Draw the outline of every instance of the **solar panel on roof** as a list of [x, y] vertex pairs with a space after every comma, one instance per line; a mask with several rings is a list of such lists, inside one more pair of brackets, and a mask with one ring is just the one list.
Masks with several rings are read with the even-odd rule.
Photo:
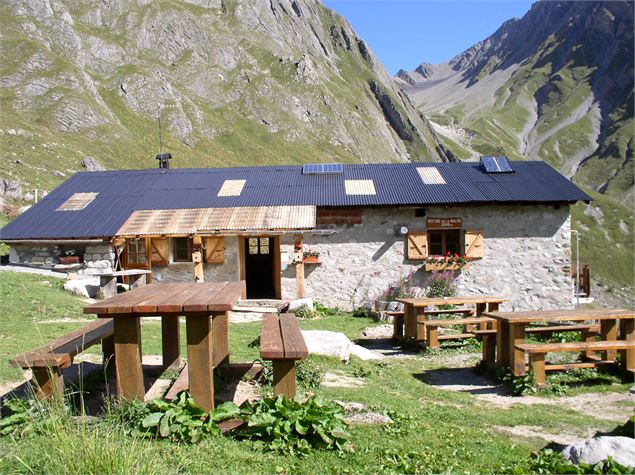
[[342, 164], [331, 163], [333, 164], [307, 164], [303, 165], [302, 172], [303, 175], [312, 174], [339, 174], [343, 173], [343, 168]]
[[487, 173], [509, 173], [514, 171], [508, 161], [507, 157], [502, 156], [498, 157], [490, 156], [481, 157], [481, 164]]

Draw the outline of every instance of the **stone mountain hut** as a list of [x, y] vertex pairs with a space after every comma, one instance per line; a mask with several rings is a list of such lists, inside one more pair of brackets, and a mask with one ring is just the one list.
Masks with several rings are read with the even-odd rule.
[[[79, 273], [93, 274], [116, 269], [150, 269], [152, 281], [246, 280], [248, 298], [282, 298], [311, 297], [327, 305], [350, 309], [366, 304], [411, 273], [413, 285], [424, 288], [433, 269], [452, 267], [459, 294], [487, 293], [510, 297], [509, 309], [562, 308], [570, 305], [573, 288], [570, 272], [570, 205], [578, 201], [587, 201], [591, 198], [546, 163], [539, 161], [508, 162], [504, 159], [484, 158], [478, 163], [333, 164], [199, 169], [152, 169], [77, 173], [0, 231], [0, 239], [11, 246], [10, 261], [15, 264], [62, 269], [74, 268]], [[471, 263], [460, 269], [433, 258], [451, 253], [469, 257]], [[76, 263], [61, 264], [69, 256], [76, 256]]]

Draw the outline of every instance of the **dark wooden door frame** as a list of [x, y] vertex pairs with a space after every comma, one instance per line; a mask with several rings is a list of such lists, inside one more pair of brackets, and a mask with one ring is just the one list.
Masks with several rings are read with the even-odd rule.
[[281, 299], [281, 266], [280, 243], [280, 236], [270, 235], [258, 235], [256, 236], [239, 236], [239, 257], [240, 265], [239, 270], [240, 280], [246, 281], [246, 257], [245, 253], [246, 241], [249, 238], [272, 238], [273, 256], [273, 280], [275, 299]]

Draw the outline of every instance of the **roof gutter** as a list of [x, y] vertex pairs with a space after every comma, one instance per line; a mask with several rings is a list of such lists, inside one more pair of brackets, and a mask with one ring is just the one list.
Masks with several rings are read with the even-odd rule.
[[87, 243], [91, 244], [107, 242], [103, 239], [22, 239], [10, 240], [0, 240], [7, 244], [30, 244], [34, 243], [39, 244], [68, 244]]

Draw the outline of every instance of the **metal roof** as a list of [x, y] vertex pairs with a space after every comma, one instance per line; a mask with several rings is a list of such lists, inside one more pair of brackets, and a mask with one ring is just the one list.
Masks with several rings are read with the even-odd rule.
[[[342, 174], [302, 175], [302, 166], [277, 166], [197, 169], [156, 169], [76, 173], [38, 203], [0, 230], [0, 240], [108, 238], [114, 236], [135, 210], [280, 206], [309, 206], [332, 207], [363, 206], [414, 206], [466, 204], [553, 203], [591, 201], [590, 197], [549, 165], [541, 161], [511, 161], [515, 173], [489, 174], [477, 163], [344, 164]], [[80, 211], [55, 211], [59, 206], [75, 193], [98, 193], [94, 200]], [[373, 180], [376, 194], [346, 195], [345, 180]], [[226, 180], [246, 180], [240, 196], [217, 196]], [[445, 182], [440, 184], [424, 184], [416, 168], [429, 167], [437, 170]]]

